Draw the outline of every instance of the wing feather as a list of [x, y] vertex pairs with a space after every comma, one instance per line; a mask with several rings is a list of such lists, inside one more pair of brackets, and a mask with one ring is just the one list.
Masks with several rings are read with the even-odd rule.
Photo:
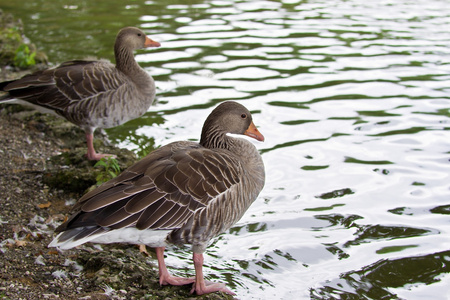
[[97, 210], [104, 207], [111, 205], [118, 201], [122, 200], [129, 197], [129, 193], [124, 193], [124, 186], [118, 185], [119, 186], [114, 186], [92, 197], [85, 201], [81, 207], [84, 212], [88, 212]]
[[126, 203], [125, 207], [124, 207], [127, 212], [131, 214], [135, 214], [140, 212], [155, 202], [158, 201], [166, 195], [166, 193], [163, 193], [159, 192], [155, 189], [150, 189], [135, 195]]
[[77, 60], [64, 63], [55, 68], [41, 71], [30, 74], [12, 82], [5, 87], [4, 91], [9, 92], [11, 98], [21, 99], [56, 111], [62, 114], [65, 109], [76, 102], [85, 101], [94, 101], [103, 94], [108, 92], [117, 90], [125, 79], [123, 75], [115, 69], [114, 65], [105, 61], [83, 61]]
[[164, 214], [171, 210], [175, 205], [176, 203], [169, 201], [165, 201], [161, 200], [154, 203], [144, 210], [141, 215], [136, 224], [136, 226], [139, 230], [150, 228], [157, 228], [154, 224], [164, 216]]
[[[82, 197], [78, 206], [79, 213], [62, 226], [63, 230], [84, 226], [89, 227], [96, 226], [114, 229], [130, 226], [134, 226], [139, 229], [176, 229], [186, 225], [197, 210], [213, 205], [215, 199], [239, 181], [238, 171], [233, 168], [240, 168], [239, 163], [228, 157], [226, 153], [217, 153], [211, 150], [200, 147], [195, 142], [169, 144], [153, 152], [117, 177]], [[206, 220], [199, 220], [199, 224], [204, 227]]]

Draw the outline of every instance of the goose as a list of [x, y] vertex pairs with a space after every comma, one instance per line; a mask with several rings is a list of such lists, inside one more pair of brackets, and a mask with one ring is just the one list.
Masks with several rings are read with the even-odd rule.
[[113, 155], [96, 153], [93, 144], [93, 134], [96, 128], [109, 128], [114, 127], [141, 116], [146, 112], [153, 102], [155, 97], [155, 84], [153, 78], [144, 70], [140, 67], [134, 58], [133, 51], [137, 49], [151, 47], [159, 47], [160, 43], [149, 39], [142, 30], [134, 27], [127, 27], [120, 30], [116, 38], [114, 47], [115, 65], [105, 60], [94, 61], [86, 60], [75, 60], [65, 62], [56, 67], [35, 72], [19, 79], [0, 83], [0, 91], [7, 93], [0, 98], [0, 103], [18, 103], [32, 106], [44, 112], [50, 112], [65, 118], [85, 131], [87, 146], [87, 159], [96, 160]]
[[[204, 253], [210, 240], [229, 229], [240, 219], [259, 194], [265, 184], [265, 174], [263, 161], [256, 147], [250, 141], [235, 135], [245, 135], [263, 142], [264, 138], [253, 123], [251, 113], [241, 104], [231, 101], [226, 101], [217, 106], [210, 114], [204, 123], [199, 143], [188, 141], [179, 141], [170, 143], [154, 151], [130, 167], [118, 176], [84, 195], [74, 206], [72, 215], [54, 231], [59, 233], [48, 246], [69, 249], [88, 242], [97, 243], [117, 243], [144, 244], [155, 249], [159, 270], [159, 285], [180, 285], [193, 284], [191, 292], [199, 295], [219, 291], [234, 295], [223, 283], [213, 283], [205, 280], [203, 273]], [[183, 278], [170, 275], [164, 261], [164, 249], [171, 244], [176, 245], [191, 244], [195, 274], [195, 278]]]

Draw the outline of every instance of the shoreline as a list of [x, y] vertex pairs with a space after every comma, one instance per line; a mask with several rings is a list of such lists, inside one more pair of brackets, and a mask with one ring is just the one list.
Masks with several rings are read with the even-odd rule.
[[[93, 166], [96, 162], [88, 161], [84, 156], [86, 148], [83, 130], [61, 118], [23, 109], [16, 105], [4, 105], [0, 106], [0, 154], [0, 206], [0, 253], [2, 257], [0, 261], [0, 299], [7, 299], [233, 299], [233, 297], [220, 293], [197, 296], [189, 294], [190, 286], [159, 286], [158, 269], [154, 252], [149, 248], [150, 258], [140, 252], [138, 246], [114, 244], [97, 246], [93, 244], [83, 245], [76, 249], [61, 251], [47, 247], [53, 237], [53, 231], [66, 217], [71, 207], [95, 181], [96, 173], [103, 171]], [[116, 155], [122, 170], [138, 160], [133, 152], [107, 144], [105, 136], [97, 132], [95, 139], [99, 150]]]
[[[82, 245], [76, 249], [61, 251], [47, 246], [53, 238], [53, 231], [64, 219], [75, 202], [91, 187], [96, 183], [96, 176], [103, 171], [85, 158], [86, 146], [84, 132], [76, 126], [61, 118], [27, 109], [15, 104], [0, 104], [0, 220], [0, 299], [199, 299], [233, 299], [233, 297], [220, 293], [197, 296], [189, 294], [190, 286], [159, 286], [158, 271], [156, 256], [152, 250], [148, 249], [150, 256], [143, 255], [137, 246], [115, 244], [98, 246], [93, 244]], [[96, 131], [94, 144], [98, 151], [116, 155], [122, 171], [137, 160], [135, 153], [109, 144], [105, 135]], [[0, 81], [9, 80], [23, 76], [33, 70], [17, 71], [7, 67], [2, 67]], [[34, 66], [33, 71], [44, 66]]]

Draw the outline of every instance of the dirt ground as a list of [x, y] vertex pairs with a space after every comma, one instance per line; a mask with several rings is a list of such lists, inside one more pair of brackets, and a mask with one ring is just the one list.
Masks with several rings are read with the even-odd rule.
[[[17, 105], [0, 105], [0, 299], [181, 299], [234, 299], [221, 293], [197, 297], [190, 294], [190, 286], [177, 287], [167, 286], [160, 287], [158, 281], [157, 267], [154, 253], [149, 249], [150, 256], [144, 255], [135, 245], [83, 245], [76, 249], [64, 251], [46, 247], [53, 238], [53, 230], [64, 220], [73, 204], [84, 194], [86, 190], [96, 184], [96, 177], [104, 171], [85, 159], [86, 146], [84, 134], [79, 128], [60, 118], [26, 110]], [[12, 47], [11, 32], [23, 35], [22, 23], [0, 9], [0, 57], [7, 62], [15, 52]], [[132, 152], [109, 145], [104, 135], [96, 133], [95, 147], [99, 152], [116, 154], [122, 171], [138, 159]], [[23, 76], [32, 70], [20, 71], [7, 65], [1, 65], [0, 81], [10, 80]], [[41, 64], [34, 66], [34, 70], [46, 67], [44, 58]]]
[[[25, 110], [11, 105], [0, 105], [0, 299], [234, 299], [219, 293], [197, 297], [189, 294], [190, 286], [177, 287], [159, 286], [156, 261], [150, 251], [150, 256], [144, 255], [135, 245], [83, 245], [76, 249], [63, 251], [47, 247], [53, 236], [53, 231], [64, 219], [71, 207], [89, 186], [95, 185], [95, 175], [101, 171], [83, 157], [86, 149], [83, 131], [60, 118]], [[102, 135], [96, 135], [96, 148], [101, 152], [117, 154], [122, 169], [134, 162], [137, 158], [129, 151], [109, 146]]]

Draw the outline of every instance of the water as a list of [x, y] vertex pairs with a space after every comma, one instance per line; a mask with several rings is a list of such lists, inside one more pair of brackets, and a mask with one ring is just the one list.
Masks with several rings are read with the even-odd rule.
[[[28, 35], [38, 47], [47, 53], [52, 64], [89, 55], [113, 59], [112, 45], [116, 32], [123, 26], [139, 26], [163, 46], [155, 50], [138, 52], [137, 59], [157, 81], [157, 102], [143, 118], [108, 131], [110, 139], [141, 154], [149, 148], [182, 139], [198, 140], [202, 123], [213, 107], [223, 100], [235, 100], [247, 106], [254, 113], [254, 120], [267, 141], [255, 144], [261, 151], [266, 165], [267, 179], [265, 187], [258, 199], [239, 223], [211, 245], [206, 256], [206, 272], [212, 279], [226, 282], [243, 299], [446, 299], [450, 291], [450, 145], [449, 119], [450, 73], [450, 8], [448, 1], [431, 0], [367, 1], [328, 1], [322, 0], [248, 1], [141, 1], [79, 1], [69, 6], [63, 1], [35, 1], [24, 7], [18, 2], [0, 0], [0, 7], [23, 18]], [[177, 251], [168, 257], [168, 264], [180, 274], [192, 269], [189, 252]]]

